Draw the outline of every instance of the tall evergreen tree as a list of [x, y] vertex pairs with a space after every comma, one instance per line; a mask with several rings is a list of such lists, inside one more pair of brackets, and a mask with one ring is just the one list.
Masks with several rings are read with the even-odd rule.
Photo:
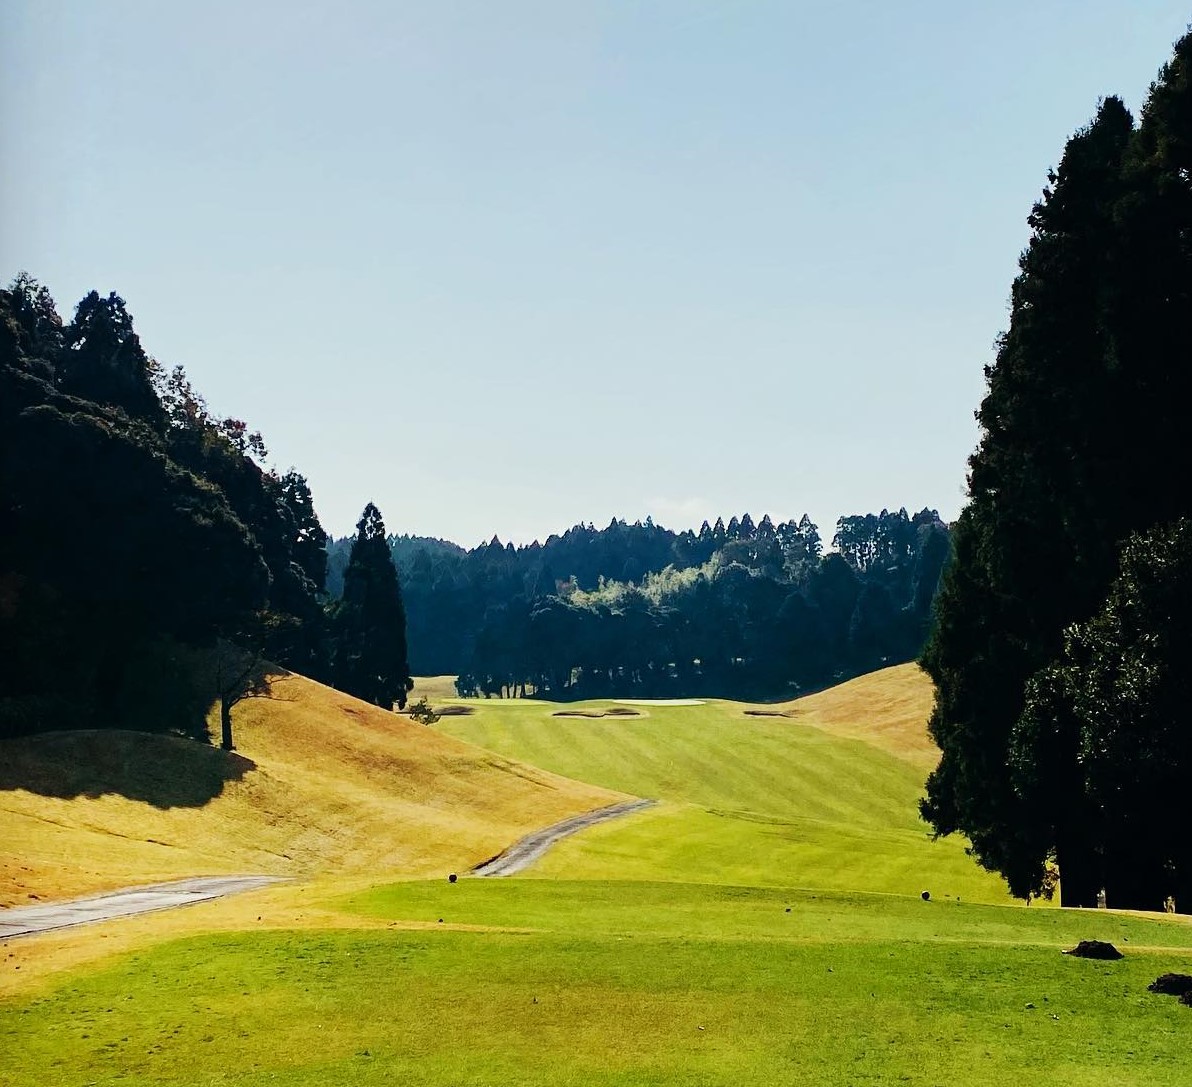
[[[1076, 748], [1075, 768], [1085, 793], [1084, 811], [1092, 829], [1095, 862], [1114, 906], [1131, 905], [1157, 910], [1170, 894], [1186, 911], [1192, 904], [1192, 842], [1178, 813], [1192, 769], [1192, 733], [1186, 711], [1192, 699], [1192, 675], [1186, 665], [1192, 650], [1192, 521], [1183, 519], [1131, 539], [1123, 550], [1121, 568], [1104, 605], [1090, 621], [1068, 628], [1062, 660], [1039, 674], [1028, 684], [1025, 709], [1016, 726], [1014, 771], [1019, 792], [1040, 811], [1056, 777], [1072, 771], [1038, 759], [1037, 753]], [[1043, 737], [1062, 734], [1063, 745]]]
[[336, 688], [385, 708], [404, 707], [411, 683], [407, 658], [406, 619], [398, 577], [389, 548], [386, 531], [380, 511], [370, 502], [363, 511], [344, 574], [344, 592], [332, 611], [332, 683]]
[[[1030, 218], [1033, 234], [1012, 291], [1011, 325], [987, 374], [988, 390], [978, 416], [984, 436], [970, 463], [970, 502], [954, 529], [955, 557], [937, 601], [937, 627], [922, 660], [937, 689], [930, 729], [944, 756], [928, 780], [924, 814], [939, 833], [965, 832], [982, 864], [1003, 872], [1015, 894], [1026, 895], [1041, 888], [1048, 849], [1059, 854], [1065, 904], [1094, 904], [1097, 888], [1076, 780], [1071, 775], [1054, 782], [1053, 810], [1045, 820], [1014, 793], [1009, 770], [1010, 731], [1022, 710], [1027, 679], [1060, 653], [1064, 626], [1092, 613], [1112, 573], [1114, 529], [1098, 524], [1086, 476], [1100, 456], [1087, 447], [1110, 433], [1106, 395], [1113, 382], [1112, 359], [1107, 355], [1102, 317], [1115, 254], [1113, 214], [1133, 122], [1121, 102], [1113, 97], [1103, 103], [1093, 124], [1070, 139], [1061, 162]], [[1075, 752], [1049, 754], [1060, 766], [1071, 766]]]
[[1070, 140], [1060, 166], [1031, 217], [1033, 235], [1013, 290], [1010, 328], [988, 373], [989, 391], [981, 407], [982, 443], [970, 463], [970, 502], [954, 530], [955, 557], [937, 603], [938, 624], [922, 661], [937, 685], [931, 728], [944, 756], [929, 781], [923, 812], [939, 832], [967, 832], [982, 863], [1001, 871], [1019, 895], [1039, 889], [1049, 849], [1057, 855], [1064, 904], [1091, 905], [1101, 885], [1118, 904], [1155, 906], [1134, 872], [1108, 851], [1068, 693], [1055, 670], [1069, 624], [1088, 620], [1103, 603], [1116, 570], [1118, 547], [1128, 535], [1192, 512], [1187, 489], [1169, 484], [1192, 473], [1192, 456], [1180, 407], [1192, 393], [1189, 323], [1192, 312], [1192, 254], [1185, 241], [1192, 230], [1192, 37], [1187, 36], [1153, 85], [1138, 132], [1119, 100], [1106, 99], [1092, 124]]
[[123, 299], [113, 292], [105, 299], [92, 290], [78, 305], [74, 319], [64, 332], [65, 351], [61, 354], [58, 370], [59, 385], [67, 393], [102, 404], [121, 408], [132, 418], [144, 420], [156, 429], [165, 427], [165, 415], [153, 387], [149, 360], [142, 347]]

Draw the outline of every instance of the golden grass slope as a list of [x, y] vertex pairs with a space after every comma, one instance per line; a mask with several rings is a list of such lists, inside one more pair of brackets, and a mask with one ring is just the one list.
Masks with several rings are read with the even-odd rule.
[[940, 753], [925, 729], [933, 705], [933, 687], [930, 679], [916, 663], [906, 663], [864, 675], [819, 693], [803, 697], [779, 707], [769, 706], [765, 709], [787, 709], [801, 722], [838, 736], [865, 741], [880, 750], [927, 770], [934, 768]]
[[234, 710], [235, 756], [190, 741], [128, 732], [51, 734], [6, 741], [0, 747], [4, 786], [0, 794], [0, 904], [13, 905], [198, 874], [265, 873], [299, 876], [329, 874], [397, 878], [460, 872], [500, 851], [525, 833], [568, 816], [624, 799], [622, 795], [567, 779], [482, 750], [296, 675], [275, 678], [270, 697], [246, 700]]

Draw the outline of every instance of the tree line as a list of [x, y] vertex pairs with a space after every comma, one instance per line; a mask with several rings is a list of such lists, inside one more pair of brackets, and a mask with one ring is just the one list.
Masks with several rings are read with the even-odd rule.
[[[532, 692], [562, 700], [635, 693], [643, 695], [701, 694], [748, 698], [785, 697], [887, 664], [913, 659], [921, 649], [930, 622], [932, 599], [949, 553], [948, 530], [934, 510], [925, 509], [912, 516], [904, 509], [842, 518], [832, 542], [835, 550], [825, 554], [818, 528], [807, 516], [775, 524], [768, 515], [755, 522], [749, 514], [677, 533], [647, 521], [630, 524], [616, 518], [603, 530], [586, 523], [522, 548], [494, 539], [471, 550], [440, 540], [395, 535], [388, 541], [401, 575], [409, 625], [412, 665], [419, 674], [456, 674], [461, 694], [510, 695]], [[336, 567], [347, 558], [346, 540], [329, 544], [329, 586], [334, 593]]]
[[964, 832], [983, 865], [1002, 873], [1018, 896], [1039, 893], [1057, 868], [1064, 905], [1094, 906], [1102, 888], [1110, 906], [1157, 909], [1165, 902], [1192, 909], [1192, 840], [1187, 831], [1185, 788], [1192, 773], [1191, 679], [1187, 663], [1192, 650], [1192, 451], [1184, 414], [1192, 389], [1192, 37], [1187, 35], [1152, 84], [1138, 123], [1117, 97], [1104, 98], [1090, 124], [1072, 136], [1029, 218], [1031, 237], [1012, 288], [1010, 322], [987, 373], [980, 446], [970, 459], [969, 502], [954, 528], [955, 559], [945, 576], [937, 607], [938, 623], [922, 659], [937, 688], [931, 730], [944, 755], [928, 782], [923, 812], [939, 833]]
[[326, 597], [327, 543], [306, 479], [294, 469], [282, 474], [262, 466], [268, 451], [261, 436], [241, 420], [215, 415], [179, 366], [167, 370], [145, 352], [122, 297], [89, 292], [64, 323], [47, 288], [23, 273], [0, 296], [0, 642], [0, 736], [67, 728], [127, 728], [174, 731], [205, 738], [207, 707], [220, 702], [224, 746], [231, 747], [230, 706], [259, 687], [266, 660], [308, 674], [383, 705], [404, 702], [409, 680], [400, 592], [379, 512], [368, 506], [349, 549], [338, 600]]

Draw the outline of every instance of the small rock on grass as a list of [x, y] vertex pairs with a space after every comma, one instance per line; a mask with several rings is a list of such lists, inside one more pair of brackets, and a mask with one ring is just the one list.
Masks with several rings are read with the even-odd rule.
[[1078, 957], [1103, 960], [1118, 960], [1125, 956], [1111, 943], [1094, 940], [1081, 940], [1075, 948], [1066, 950], [1061, 953]]

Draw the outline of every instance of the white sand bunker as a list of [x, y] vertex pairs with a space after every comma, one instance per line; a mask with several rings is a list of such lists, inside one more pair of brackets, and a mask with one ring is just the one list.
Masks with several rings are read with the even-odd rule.
[[636, 706], [673, 706], [677, 707], [690, 706], [697, 706], [706, 704], [704, 700], [687, 698], [676, 698], [672, 699], [623, 699], [613, 700], [618, 704]]

